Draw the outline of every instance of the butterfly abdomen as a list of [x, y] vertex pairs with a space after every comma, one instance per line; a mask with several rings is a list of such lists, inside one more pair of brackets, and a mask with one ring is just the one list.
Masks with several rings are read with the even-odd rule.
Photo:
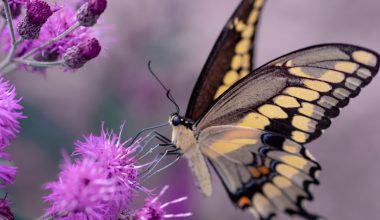
[[192, 172], [195, 179], [196, 184], [202, 193], [206, 196], [210, 196], [212, 192], [211, 176], [207, 165], [204, 157], [200, 151], [192, 129], [183, 125], [177, 126], [172, 126], [173, 130], [172, 131], [172, 142], [177, 147], [181, 149], [185, 157], [188, 161], [189, 166]]

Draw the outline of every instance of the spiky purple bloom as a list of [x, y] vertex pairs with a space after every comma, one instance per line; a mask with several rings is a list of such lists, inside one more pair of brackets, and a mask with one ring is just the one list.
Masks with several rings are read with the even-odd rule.
[[136, 191], [145, 189], [140, 185], [138, 177], [138, 170], [137, 159], [135, 156], [137, 150], [141, 147], [138, 141], [131, 146], [126, 147], [126, 142], [121, 141], [120, 134], [116, 134], [111, 131], [106, 131], [103, 127], [99, 136], [97, 136], [92, 134], [84, 138], [84, 140], [75, 142], [76, 149], [75, 150], [74, 155], [79, 155], [85, 158], [90, 158], [97, 161], [100, 165], [106, 169], [110, 178], [114, 178], [117, 182], [117, 185], [122, 189], [117, 192], [123, 195], [120, 196], [121, 200], [118, 203], [118, 209], [121, 210], [126, 206], [134, 195]]
[[53, 219], [65, 219], [69, 220], [90, 219], [115, 219], [117, 213], [115, 213], [113, 209], [113, 204], [117, 196], [118, 187], [114, 178], [109, 178], [108, 173], [105, 168], [95, 161], [86, 157], [83, 160], [72, 163], [67, 162], [63, 167], [63, 169], [59, 174], [58, 182], [50, 182], [44, 187], [51, 190], [51, 194], [45, 197], [44, 200], [52, 205], [48, 209], [46, 213], [47, 216], [53, 216]]
[[32, 39], [37, 39], [39, 36], [41, 27], [48, 19], [53, 13], [50, 7], [45, 1], [37, 0], [32, 0], [27, 3], [27, 9], [26, 16], [18, 23], [17, 27], [17, 31], [20, 36], [25, 39], [31, 40]]
[[101, 46], [96, 38], [91, 38], [83, 42], [78, 45], [72, 47], [67, 50], [63, 57], [65, 65], [70, 68], [72, 69], [76, 69], [80, 68], [86, 63], [90, 60], [98, 56], [101, 50]]
[[11, 210], [9, 204], [6, 200], [6, 198], [2, 198], [4, 199], [0, 199], [0, 219], [9, 220], [13, 220], [15, 219], [14, 215]]
[[169, 205], [181, 202], [187, 199], [187, 197], [183, 197], [164, 203], [160, 203], [159, 198], [166, 192], [169, 187], [165, 186], [157, 196], [152, 198], [152, 197], [146, 199], [144, 207], [140, 209], [136, 214], [135, 212], [135, 220], [163, 220], [169, 218], [184, 217], [188, 217], [192, 215], [193, 214], [189, 212], [187, 213], [174, 214], [170, 214], [165, 211], [165, 208]]
[[7, 81], [0, 77], [0, 148], [3, 147], [8, 146], [13, 139], [15, 138], [19, 131], [20, 127], [19, 120], [26, 117], [21, 113], [22, 107], [19, 103], [21, 99], [16, 98], [16, 91], [15, 86], [12, 85]]
[[73, 156], [77, 158], [75, 162], [71, 163], [67, 156], [59, 176], [58, 181], [49, 183], [44, 187], [51, 190], [51, 194], [45, 197], [45, 201], [52, 205], [46, 212], [46, 216], [50, 216], [56, 219], [115, 219], [122, 211], [126, 209], [138, 191], [146, 191], [139, 183], [138, 170], [150, 164], [140, 165], [136, 165], [137, 159], [135, 156], [139, 153], [142, 146], [137, 142], [127, 147], [127, 142], [123, 142], [120, 138], [120, 134], [116, 134], [111, 131], [106, 131], [102, 126], [102, 130], [99, 136], [91, 134], [84, 137], [84, 140], [75, 142], [76, 147]]
[[107, 6], [107, 0], [89, 0], [89, 1], [83, 4], [79, 9], [77, 13], [77, 19], [79, 23], [83, 26], [88, 27], [92, 26], [96, 24], [98, 19], [100, 16], [105, 10]]

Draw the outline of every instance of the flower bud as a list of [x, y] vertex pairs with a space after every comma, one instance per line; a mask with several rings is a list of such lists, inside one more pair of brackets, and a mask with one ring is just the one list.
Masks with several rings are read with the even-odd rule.
[[89, 27], [94, 25], [97, 21], [100, 16], [105, 10], [107, 6], [107, 0], [89, 0], [89, 1], [85, 3], [78, 9], [77, 14], [77, 19], [79, 23], [83, 26]]
[[33, 0], [29, 2], [28, 1], [26, 16], [19, 22], [17, 26], [17, 30], [21, 37], [25, 39], [31, 40], [32, 39], [36, 39], [39, 37], [39, 33], [42, 26], [53, 13], [51, 10], [50, 6], [45, 2], [40, 0]]
[[30, 1], [27, 5], [27, 11], [26, 15], [29, 19], [28, 20], [32, 23], [43, 25], [47, 20], [53, 13], [50, 7], [46, 2], [39, 0], [32, 0], [34, 1]]
[[39, 33], [41, 28], [41, 25], [29, 22], [28, 18], [26, 17], [19, 22], [17, 26], [17, 30], [19, 34], [23, 39], [29, 39], [27, 40], [36, 39], [39, 37]]
[[85, 63], [94, 58], [98, 56], [101, 50], [101, 47], [97, 39], [93, 38], [82, 43], [77, 46], [72, 47], [68, 49], [67, 50], [63, 57], [65, 65], [73, 69], [78, 69], [82, 67]]

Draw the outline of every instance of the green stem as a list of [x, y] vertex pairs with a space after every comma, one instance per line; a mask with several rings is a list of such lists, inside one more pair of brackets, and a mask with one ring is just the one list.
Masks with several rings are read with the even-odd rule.
[[63, 60], [51, 62], [45, 62], [32, 60], [22, 59], [14, 59], [14, 62], [19, 64], [23, 64], [34, 67], [49, 67], [62, 65], [64, 62]]
[[4, 9], [6, 16], [6, 18], [10, 33], [12, 42], [12, 45], [16, 44], [16, 38], [15, 36], [13, 24], [11, 12], [9, 2], [8, 4], [8, 0], [3, 0], [4, 7], [5, 11]]
[[13, 60], [16, 53], [16, 52], [18, 45], [22, 43], [23, 41], [23, 39], [21, 39], [17, 41], [13, 44], [13, 42], [10, 50], [7, 55], [7, 56], [0, 64], [0, 72], [4, 70], [8, 65], [10, 65]]

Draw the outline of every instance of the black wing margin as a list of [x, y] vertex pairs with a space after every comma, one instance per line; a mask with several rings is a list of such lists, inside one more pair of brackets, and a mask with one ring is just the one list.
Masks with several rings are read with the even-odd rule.
[[240, 4], [235, 11], [223, 29], [214, 46], [203, 68], [192, 93], [188, 106], [186, 117], [194, 121], [196, 121], [214, 101], [221, 94], [237, 81], [251, 72], [253, 56], [255, 35], [258, 22], [265, 0], [242, 0]]

